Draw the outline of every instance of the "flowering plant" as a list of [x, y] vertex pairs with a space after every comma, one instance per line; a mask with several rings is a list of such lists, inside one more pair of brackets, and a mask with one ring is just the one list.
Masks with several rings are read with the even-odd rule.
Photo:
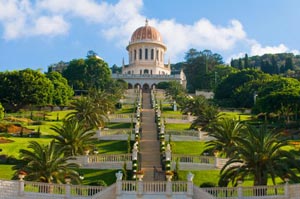
[[144, 173], [144, 171], [142, 170], [140, 170], [135, 173], [138, 175], [143, 175]]
[[173, 171], [167, 171], [166, 170], [165, 175], [173, 175], [174, 174]]
[[22, 170], [20, 172], [19, 170], [19, 175], [23, 175], [26, 176], [27, 174], [28, 173]]

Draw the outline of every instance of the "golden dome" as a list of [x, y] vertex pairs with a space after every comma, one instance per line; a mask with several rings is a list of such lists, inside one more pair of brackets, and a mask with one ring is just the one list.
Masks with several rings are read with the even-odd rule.
[[146, 20], [146, 22], [145, 26], [140, 27], [133, 32], [131, 39], [131, 43], [144, 40], [158, 42], [162, 42], [162, 38], [160, 33], [153, 27], [148, 25], [148, 20]]

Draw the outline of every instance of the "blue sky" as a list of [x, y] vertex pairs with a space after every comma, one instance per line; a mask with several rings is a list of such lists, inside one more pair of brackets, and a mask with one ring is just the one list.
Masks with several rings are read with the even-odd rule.
[[209, 49], [222, 55], [225, 61], [229, 61], [233, 57], [243, 56], [246, 52], [249, 56], [270, 53], [291, 52], [299, 54], [300, 46], [300, 28], [299, 24], [300, 18], [300, 0], [187, 0], [63, 0], [0, 0], [0, 71], [29, 68], [47, 70], [49, 65], [61, 61], [69, 61], [73, 59], [84, 58], [88, 50], [93, 50], [111, 66], [114, 64], [121, 65], [123, 57], [128, 63], [128, 57], [125, 49], [135, 29], [145, 24], [145, 18], [149, 18], [149, 25], [156, 27], [161, 33], [168, 48], [165, 61], [169, 58], [173, 64], [184, 60], [185, 52], [192, 47], [198, 50]]

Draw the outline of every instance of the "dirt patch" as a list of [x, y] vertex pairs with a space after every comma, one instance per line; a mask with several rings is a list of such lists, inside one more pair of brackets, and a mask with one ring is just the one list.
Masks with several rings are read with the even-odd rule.
[[15, 141], [2, 137], [0, 137], [0, 144], [9, 143], [13, 142]]

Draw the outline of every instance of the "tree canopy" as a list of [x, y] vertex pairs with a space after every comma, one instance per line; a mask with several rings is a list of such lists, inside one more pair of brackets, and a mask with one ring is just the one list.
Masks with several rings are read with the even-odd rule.
[[221, 171], [220, 181], [219, 182], [220, 186], [227, 186], [230, 181], [236, 186], [238, 180], [243, 180], [250, 177], [253, 177], [253, 186], [263, 185], [267, 185], [269, 176], [272, 180], [272, 184], [276, 184], [275, 178], [280, 177], [281, 179], [288, 178], [294, 182], [299, 182], [299, 178], [296, 173], [300, 171], [299, 164], [294, 155], [291, 151], [288, 151], [284, 148], [289, 145], [286, 139], [285, 139], [280, 131], [271, 131], [264, 126], [258, 127], [248, 125], [241, 135], [235, 138], [235, 144], [231, 148], [231, 155], [228, 161], [224, 166]]
[[195, 49], [190, 49], [186, 54], [185, 58], [186, 62], [184, 64], [184, 72], [186, 76], [187, 80], [187, 87], [190, 92], [192, 92], [198, 89], [211, 89], [214, 87], [212, 87], [214, 79], [211, 79], [209, 73], [211, 71], [218, 65], [223, 64], [222, 56], [216, 53], [212, 53], [210, 50], [198, 51]]
[[73, 90], [72, 89], [68, 84], [67, 79], [62, 76], [59, 72], [52, 71], [52, 72], [46, 74], [46, 77], [52, 81], [54, 87], [53, 98], [52, 100], [54, 105], [67, 105], [69, 101], [69, 100], [74, 94]]
[[27, 173], [26, 180], [33, 181], [38, 181], [48, 183], [60, 183], [64, 182], [65, 176], [69, 175], [74, 182], [79, 182], [79, 174], [75, 169], [79, 168], [78, 164], [72, 163], [68, 163], [69, 160], [73, 160], [74, 158], [70, 156], [64, 156], [64, 152], [67, 146], [60, 146], [53, 140], [47, 145], [42, 145], [35, 141], [30, 141], [28, 147], [30, 149], [21, 149], [20, 151], [21, 163], [16, 165], [13, 169], [16, 170], [15, 176], [17, 177], [18, 173], [22, 171]]
[[43, 105], [52, 104], [54, 89], [52, 82], [43, 74], [39, 71], [28, 69], [23, 70], [7, 72], [0, 72], [0, 99], [2, 103], [6, 110], [10, 110], [15, 111], [26, 106], [35, 105], [41, 106]]
[[92, 88], [94, 88], [102, 90], [106, 88], [109, 84], [111, 81], [111, 73], [107, 63], [105, 62], [101, 59], [94, 56], [91, 56], [86, 59], [76, 59], [72, 60], [68, 66], [62, 73], [64, 77], [68, 80], [70, 86], [75, 90], [88, 90]]

